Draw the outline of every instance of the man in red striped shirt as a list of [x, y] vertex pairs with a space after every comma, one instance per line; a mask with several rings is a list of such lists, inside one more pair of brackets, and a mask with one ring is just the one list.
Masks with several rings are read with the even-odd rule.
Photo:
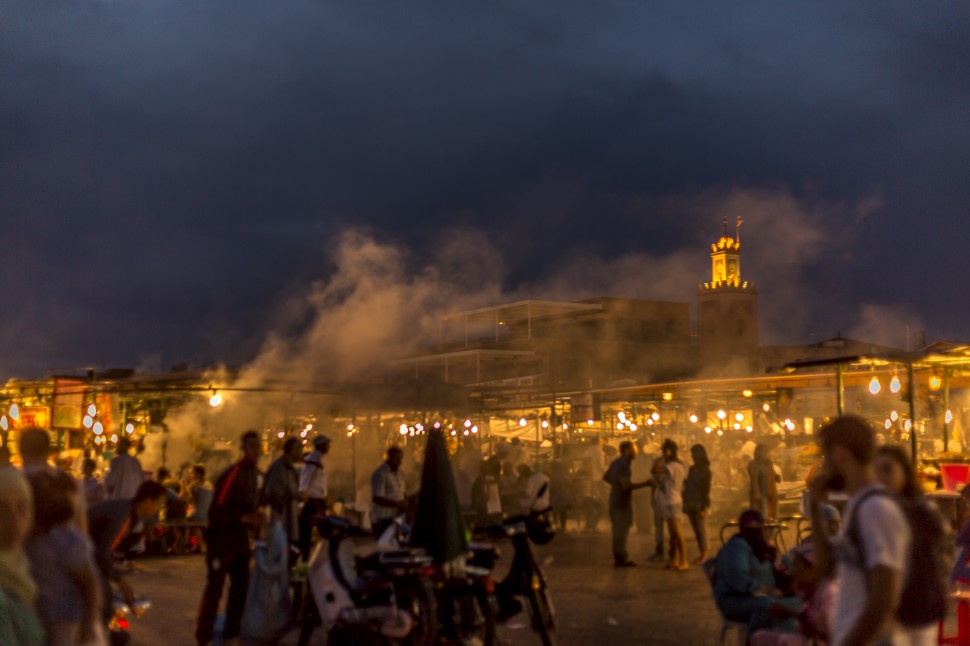
[[243, 457], [219, 477], [214, 488], [214, 500], [209, 510], [206, 536], [207, 550], [207, 580], [199, 612], [196, 633], [197, 643], [203, 646], [212, 642], [215, 621], [227, 574], [230, 579], [223, 643], [228, 643], [238, 637], [246, 598], [250, 571], [251, 545], [251, 532], [262, 525], [264, 518], [259, 509], [260, 473], [256, 464], [263, 448], [258, 432], [251, 430], [243, 434], [241, 441]]

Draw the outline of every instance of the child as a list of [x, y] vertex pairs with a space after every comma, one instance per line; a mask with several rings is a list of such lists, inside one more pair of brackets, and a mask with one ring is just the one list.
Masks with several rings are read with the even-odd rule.
[[59, 470], [34, 472], [29, 478], [34, 492], [35, 523], [34, 533], [27, 542], [26, 549], [39, 594], [38, 607], [41, 620], [47, 634], [49, 646], [100, 646], [105, 643], [100, 622], [102, 601], [91, 541], [72, 524], [78, 488], [73, 478]]

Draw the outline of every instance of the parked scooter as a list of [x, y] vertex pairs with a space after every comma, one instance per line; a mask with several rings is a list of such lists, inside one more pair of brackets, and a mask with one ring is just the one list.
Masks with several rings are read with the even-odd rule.
[[317, 524], [322, 538], [312, 556], [308, 574], [313, 603], [319, 617], [305, 618], [299, 644], [307, 644], [317, 621], [327, 633], [329, 645], [357, 644], [423, 646], [432, 646], [435, 642], [435, 600], [430, 578], [431, 558], [420, 549], [384, 550], [355, 560], [351, 538], [371, 536], [367, 531], [352, 525], [343, 518], [328, 515]]

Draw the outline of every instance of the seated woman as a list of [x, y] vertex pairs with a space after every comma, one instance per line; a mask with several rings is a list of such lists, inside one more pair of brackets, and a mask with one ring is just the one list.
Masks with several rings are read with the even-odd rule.
[[723, 616], [730, 621], [747, 622], [749, 635], [760, 629], [770, 629], [791, 632], [795, 630], [794, 618], [800, 611], [801, 603], [798, 598], [781, 592], [774, 566], [777, 551], [767, 542], [764, 518], [758, 510], [750, 509], [741, 514], [739, 521], [740, 531], [726, 543], [716, 557], [714, 591], [715, 602]]

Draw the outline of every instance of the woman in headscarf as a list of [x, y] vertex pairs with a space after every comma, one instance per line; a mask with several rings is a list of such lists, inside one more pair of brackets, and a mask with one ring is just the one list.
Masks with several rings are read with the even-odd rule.
[[35, 608], [37, 588], [29, 572], [29, 563], [23, 548], [24, 542], [30, 531], [32, 522], [32, 498], [30, 486], [24, 476], [15, 468], [0, 468], [0, 644], [16, 644], [20, 646], [44, 646], [44, 636]]
[[793, 619], [799, 612], [801, 605], [797, 597], [783, 593], [774, 566], [777, 551], [767, 541], [764, 518], [758, 510], [750, 509], [742, 513], [739, 520], [739, 532], [726, 543], [717, 556], [715, 568], [714, 597], [720, 612], [730, 621], [747, 622], [749, 636], [759, 629], [774, 629], [794, 633], [795, 627]]
[[696, 444], [691, 447], [691, 454], [693, 463], [688, 472], [684, 486], [683, 499], [683, 508], [691, 523], [699, 547], [700, 555], [694, 564], [702, 564], [708, 557], [708, 541], [706, 519], [711, 506], [710, 498], [712, 479], [710, 463], [705, 447], [700, 444]]

